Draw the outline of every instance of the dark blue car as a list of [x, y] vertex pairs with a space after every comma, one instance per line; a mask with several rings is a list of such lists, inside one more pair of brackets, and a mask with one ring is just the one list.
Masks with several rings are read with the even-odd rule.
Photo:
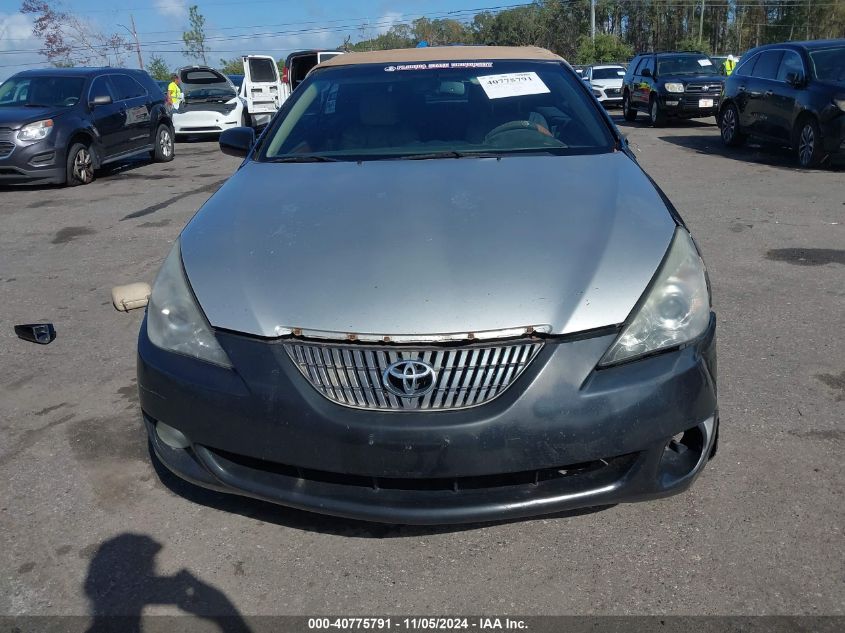
[[95, 170], [107, 164], [136, 155], [148, 155], [152, 160], [164, 162], [174, 158], [173, 129], [162, 90], [145, 71], [113, 68], [56, 68], [24, 71], [13, 76], [0, 85], [0, 183], [47, 183], [76, 185], [93, 182]]

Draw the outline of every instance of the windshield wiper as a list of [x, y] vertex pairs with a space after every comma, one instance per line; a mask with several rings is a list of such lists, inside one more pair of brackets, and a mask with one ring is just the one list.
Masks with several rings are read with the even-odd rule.
[[452, 158], [456, 159], [463, 158], [501, 158], [501, 153], [483, 152], [465, 152], [453, 150], [419, 154], [409, 154], [390, 158], [406, 160], [418, 160], [447, 159]]
[[280, 163], [298, 163], [321, 162], [339, 162], [339, 159], [317, 155], [294, 155], [290, 156], [283, 156], [266, 159], [265, 162]]
[[24, 107], [33, 107], [42, 108], [53, 107], [53, 106], [45, 104], [38, 104], [28, 103], [24, 105], [26, 106]]

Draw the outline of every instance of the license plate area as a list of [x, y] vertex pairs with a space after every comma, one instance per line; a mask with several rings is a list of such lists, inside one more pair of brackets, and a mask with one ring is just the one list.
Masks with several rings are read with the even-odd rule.
[[699, 99], [699, 108], [712, 108], [714, 105], [714, 100], [712, 99]]

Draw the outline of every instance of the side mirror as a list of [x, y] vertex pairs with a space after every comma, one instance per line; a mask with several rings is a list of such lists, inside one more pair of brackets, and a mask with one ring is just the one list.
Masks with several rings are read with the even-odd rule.
[[641, 75], [644, 77], [652, 77], [653, 75], [652, 71], [650, 69], [646, 68], [641, 72]]
[[113, 101], [111, 95], [97, 95], [88, 103], [92, 107], [107, 105], [111, 105]]
[[586, 82], [589, 82], [589, 77], [585, 74], [583, 75], [581, 75], [581, 79]]
[[44, 345], [51, 343], [56, 337], [56, 332], [52, 323], [38, 323], [34, 324], [14, 325], [14, 331], [18, 337], [26, 341]]
[[785, 80], [788, 85], [795, 87], [800, 87], [803, 83], [803, 78], [801, 74], [796, 72], [790, 72], [786, 74]]
[[238, 157], [245, 157], [251, 150], [255, 142], [255, 131], [250, 127], [237, 127], [223, 131], [219, 138], [219, 144], [221, 151], [225, 154]]

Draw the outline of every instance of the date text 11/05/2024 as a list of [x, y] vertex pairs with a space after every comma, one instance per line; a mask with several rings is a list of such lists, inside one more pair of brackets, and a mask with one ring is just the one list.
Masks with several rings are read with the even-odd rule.
[[375, 617], [340, 617], [334, 618], [324, 617], [322, 618], [308, 618], [308, 630], [338, 630], [342, 631], [353, 630], [431, 630], [435, 631], [444, 630], [524, 630], [528, 628], [525, 621], [520, 619], [489, 617], [470, 618], [462, 617], [415, 617], [397, 618]]

